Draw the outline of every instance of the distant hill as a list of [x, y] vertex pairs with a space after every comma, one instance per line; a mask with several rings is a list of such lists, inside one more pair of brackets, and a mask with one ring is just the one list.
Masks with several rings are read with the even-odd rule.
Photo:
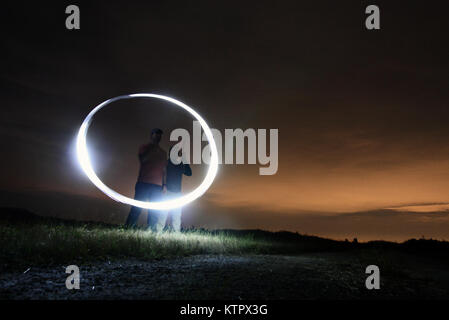
[[117, 225], [110, 224], [99, 222], [84, 221], [64, 219], [54, 217], [42, 216], [35, 213], [27, 209], [14, 207], [0, 207], [0, 224], [38, 224], [36, 223], [45, 224], [59, 224], [82, 225], [89, 225], [117, 227]]
[[21, 223], [34, 223], [46, 220], [45, 218], [38, 215], [26, 209], [21, 208], [7, 207], [0, 207], [0, 222]]

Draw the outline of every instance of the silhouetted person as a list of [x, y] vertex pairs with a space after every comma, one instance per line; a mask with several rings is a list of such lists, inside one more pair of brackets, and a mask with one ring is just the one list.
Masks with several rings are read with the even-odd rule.
[[[190, 176], [192, 175], [192, 171], [189, 165], [182, 162], [181, 161], [178, 165], [174, 164], [169, 158], [166, 171], [166, 185], [167, 191], [166, 196], [168, 199], [172, 199], [177, 198], [182, 196], [182, 175]], [[181, 223], [182, 207], [172, 209], [167, 212], [171, 218], [171, 224], [174, 232], [179, 232], [181, 228]]]
[[[151, 131], [151, 139], [150, 143], [143, 145], [139, 148], [139, 154], [140, 168], [137, 182], [135, 186], [135, 194], [134, 199], [142, 201], [157, 201], [161, 200], [162, 193], [165, 182], [165, 173], [167, 162], [167, 153], [159, 145], [163, 131], [160, 129], [156, 128]], [[141, 212], [141, 208], [132, 206], [125, 225], [128, 227], [136, 227], [139, 216]], [[148, 218], [147, 216], [148, 225], [153, 231], [157, 231], [156, 226], [162, 212], [158, 210], [148, 210]]]

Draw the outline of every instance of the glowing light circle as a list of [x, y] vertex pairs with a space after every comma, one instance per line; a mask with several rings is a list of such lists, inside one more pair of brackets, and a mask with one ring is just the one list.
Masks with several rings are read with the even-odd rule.
[[[181, 207], [193, 201], [203, 195], [212, 184], [218, 170], [218, 153], [215, 141], [212, 133], [209, 127], [203, 118], [194, 110], [189, 106], [173, 98], [161, 95], [148, 93], [141, 93], [137, 94], [123, 95], [105, 101], [94, 108], [87, 116], [84, 120], [79, 130], [76, 143], [78, 160], [83, 170], [92, 183], [104, 193], [116, 201], [145, 209], [166, 210]], [[210, 146], [211, 155], [209, 167], [207, 174], [201, 184], [193, 191], [178, 198], [164, 201], [152, 202], [139, 201], [125, 196], [113, 190], [104, 184], [98, 177], [92, 167], [89, 157], [86, 140], [87, 132], [94, 115], [101, 109], [111, 103], [120, 100], [133, 98], [154, 98], [164, 100], [172, 103], [182, 108], [190, 113], [200, 124], [204, 131]]]

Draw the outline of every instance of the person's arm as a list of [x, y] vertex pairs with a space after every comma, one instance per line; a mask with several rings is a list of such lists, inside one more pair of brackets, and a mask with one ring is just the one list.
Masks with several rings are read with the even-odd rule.
[[147, 150], [146, 145], [142, 145], [139, 149], [139, 153], [138, 154], [139, 160], [141, 163], [145, 161], [146, 159], [145, 155]]
[[184, 168], [184, 170], [183, 174], [187, 176], [191, 176], [192, 175], [192, 171], [190, 166], [188, 165], [190, 164], [183, 164]]

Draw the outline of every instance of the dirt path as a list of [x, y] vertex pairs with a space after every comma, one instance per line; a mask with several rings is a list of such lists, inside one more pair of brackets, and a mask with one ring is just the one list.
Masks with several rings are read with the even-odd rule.
[[312, 254], [297, 256], [264, 255], [230, 256], [203, 255], [149, 262], [134, 260], [125, 260], [118, 262], [104, 262], [87, 265], [80, 265], [81, 281], [80, 290], [68, 290], [65, 286], [66, 277], [65, 266], [42, 267], [0, 274], [0, 299], [244, 299], [349, 299], [372, 298], [449, 298], [448, 290], [439, 286], [438, 279], [429, 278], [425, 279], [420, 276], [381, 276], [381, 290], [369, 290], [365, 289], [365, 267], [356, 261], [330, 253], [328, 254]]

